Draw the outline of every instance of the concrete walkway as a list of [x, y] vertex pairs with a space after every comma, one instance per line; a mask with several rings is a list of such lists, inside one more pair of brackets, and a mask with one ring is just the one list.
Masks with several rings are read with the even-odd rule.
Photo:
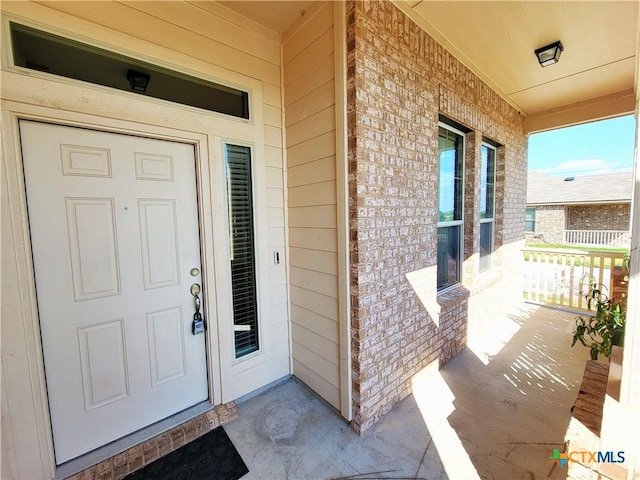
[[514, 480], [519, 479], [566, 478], [566, 467], [560, 469], [549, 457], [555, 448], [562, 449], [571, 407], [576, 397], [588, 352], [584, 347], [570, 347], [574, 315], [541, 308], [531, 307], [499, 320], [494, 329], [473, 343], [442, 369], [427, 368], [413, 379], [413, 394], [400, 403], [376, 425], [362, 436], [358, 436], [329, 408], [295, 380], [289, 380], [239, 404], [239, 419], [224, 427], [251, 471], [242, 479], [365, 479], [382, 478], [439, 480], [495, 479]]

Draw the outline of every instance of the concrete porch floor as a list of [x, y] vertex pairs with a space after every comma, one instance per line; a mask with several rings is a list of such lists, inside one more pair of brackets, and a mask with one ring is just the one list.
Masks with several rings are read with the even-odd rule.
[[224, 427], [251, 471], [242, 479], [359, 479], [390, 478], [439, 480], [495, 479], [514, 480], [519, 479], [566, 478], [566, 467], [560, 468], [549, 458], [554, 448], [563, 449], [564, 437], [589, 351], [582, 346], [570, 347], [574, 314], [529, 306], [496, 322], [495, 327], [473, 343], [439, 371], [435, 367], [426, 369], [413, 380], [413, 394], [398, 404], [377, 424], [360, 437], [329, 408], [295, 380], [289, 380], [239, 404], [239, 419]]

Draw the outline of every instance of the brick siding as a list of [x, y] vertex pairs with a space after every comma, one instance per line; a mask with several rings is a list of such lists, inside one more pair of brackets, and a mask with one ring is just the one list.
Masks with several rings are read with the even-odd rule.
[[218, 427], [226, 424], [238, 417], [237, 405], [233, 402], [215, 406], [215, 408], [197, 416], [165, 432], [159, 434], [149, 439], [84, 470], [67, 478], [67, 480], [119, 480], [165, 456]]
[[567, 206], [567, 230], [607, 230], [628, 231], [630, 227], [630, 218], [631, 208], [630, 203], [623, 203], [619, 204], [608, 204], [577, 206]]
[[534, 237], [531, 242], [536, 243], [563, 244], [563, 232], [566, 222], [565, 207], [562, 205], [550, 205], [548, 206], [539, 206], [535, 207], [535, 220]]
[[[503, 295], [521, 296], [516, 283], [501, 266], [508, 263], [510, 275], [521, 276], [518, 265], [524, 232], [527, 145], [522, 116], [390, 2], [348, 2], [347, 7], [347, 91], [350, 235], [351, 310], [354, 428], [362, 433], [411, 391], [411, 377], [436, 359], [442, 366], [465, 347], [469, 326], [487, 304], [503, 306]], [[438, 208], [438, 123], [441, 114], [473, 131], [466, 136], [465, 210], [463, 284], [437, 295], [435, 278]], [[478, 191], [480, 145], [483, 135], [503, 145], [497, 152], [497, 172], [494, 269], [489, 277], [478, 275], [479, 238]], [[439, 314], [428, 305], [437, 303], [441, 306]], [[422, 282], [409, 282], [412, 275]]]

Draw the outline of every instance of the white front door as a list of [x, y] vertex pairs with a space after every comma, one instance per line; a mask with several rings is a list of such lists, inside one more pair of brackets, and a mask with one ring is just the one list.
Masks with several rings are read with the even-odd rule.
[[198, 215], [193, 145], [21, 120], [20, 127], [39, 314], [56, 461], [60, 464], [209, 398], [208, 394], [204, 335], [192, 334], [192, 321], [195, 309], [189, 286], [201, 282]]

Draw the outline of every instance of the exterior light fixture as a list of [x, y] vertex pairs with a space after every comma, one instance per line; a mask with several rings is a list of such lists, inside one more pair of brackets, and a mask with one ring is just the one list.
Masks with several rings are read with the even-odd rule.
[[148, 74], [132, 70], [127, 70], [127, 78], [132, 89], [137, 92], [144, 93], [146, 90], [149, 83], [150, 77]]
[[557, 40], [557, 42], [551, 44], [540, 48], [535, 50], [535, 53], [541, 66], [544, 67], [557, 63], [564, 48], [561, 42]]

